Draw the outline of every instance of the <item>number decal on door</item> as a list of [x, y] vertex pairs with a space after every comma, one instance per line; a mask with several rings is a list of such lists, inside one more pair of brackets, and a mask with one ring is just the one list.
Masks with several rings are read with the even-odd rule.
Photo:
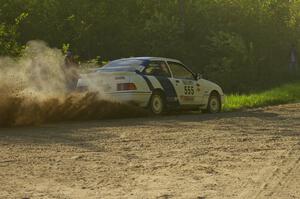
[[195, 91], [194, 93], [194, 87], [192, 86], [184, 86], [184, 91], [185, 95], [194, 95]]

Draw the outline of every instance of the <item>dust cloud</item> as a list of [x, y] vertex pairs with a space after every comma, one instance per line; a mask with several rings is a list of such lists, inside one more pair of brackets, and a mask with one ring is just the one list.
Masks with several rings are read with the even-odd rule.
[[64, 56], [59, 49], [49, 48], [46, 43], [39, 41], [30, 41], [27, 45], [22, 56], [18, 58], [4, 57], [0, 58], [0, 126], [12, 126], [33, 125], [45, 123], [75, 120], [86, 120], [116, 118], [132, 117], [144, 115], [145, 111], [135, 107], [114, 102], [101, 98], [101, 93], [97, 92], [75, 93], [69, 91], [67, 84], [68, 71], [64, 70]]

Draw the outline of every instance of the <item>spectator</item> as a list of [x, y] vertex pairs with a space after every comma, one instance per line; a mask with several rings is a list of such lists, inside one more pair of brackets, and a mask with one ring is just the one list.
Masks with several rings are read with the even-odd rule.
[[65, 58], [64, 71], [66, 77], [67, 85], [67, 89], [70, 90], [74, 90], [76, 88], [78, 79], [79, 77], [77, 70], [78, 70], [78, 64], [75, 59], [71, 51], [67, 51]]
[[297, 52], [296, 47], [293, 43], [290, 53], [290, 58], [289, 71], [292, 75], [293, 74], [296, 72], [297, 72], [298, 68], [297, 56]]

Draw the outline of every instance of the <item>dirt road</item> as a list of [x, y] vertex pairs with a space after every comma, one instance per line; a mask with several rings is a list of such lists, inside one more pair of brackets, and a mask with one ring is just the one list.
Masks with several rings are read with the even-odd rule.
[[268, 198], [300, 198], [300, 104], [292, 104], [234, 113], [224, 113], [217, 115], [201, 115], [195, 114], [149, 118], [78, 123], [65, 123], [48, 125], [32, 128], [22, 128], [0, 129], [0, 198], [123, 198], [189, 198], [193, 199], [226, 198], [245, 198], [249, 199]]

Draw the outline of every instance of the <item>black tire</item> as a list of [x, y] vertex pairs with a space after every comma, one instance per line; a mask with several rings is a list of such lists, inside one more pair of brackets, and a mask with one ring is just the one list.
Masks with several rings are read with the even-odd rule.
[[155, 115], [161, 115], [165, 112], [166, 106], [165, 99], [163, 95], [159, 93], [154, 93], [151, 97], [149, 105], [149, 108], [152, 114], [153, 113]]
[[213, 114], [218, 113], [220, 113], [222, 108], [222, 106], [221, 99], [219, 94], [214, 92], [214, 93], [211, 94], [208, 101], [207, 110], [206, 108], [205, 112]]

